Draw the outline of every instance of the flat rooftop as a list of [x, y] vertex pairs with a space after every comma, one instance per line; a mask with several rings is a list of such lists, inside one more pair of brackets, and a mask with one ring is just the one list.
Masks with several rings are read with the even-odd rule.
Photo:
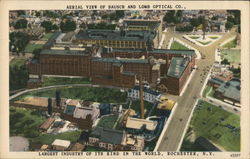
[[195, 51], [193, 50], [181, 50], [165, 49], [155, 49], [151, 50], [141, 49], [122, 48], [114, 48], [110, 49], [106, 48], [103, 48], [103, 53], [111, 53], [118, 52], [119, 54], [119, 52], [123, 53], [121, 52], [134, 53], [141, 53], [146, 52], [154, 54], [154, 53], [157, 54], [173, 54], [190, 55], [195, 55]]
[[216, 89], [216, 91], [222, 93], [224, 97], [225, 97], [238, 101], [240, 101], [240, 97], [241, 83], [239, 79], [231, 79], [233, 80], [224, 83], [220, 85], [220, 87]]
[[177, 57], [173, 57], [170, 64], [167, 74], [168, 76], [176, 78], [180, 78], [184, 71], [186, 67], [187, 67], [189, 62], [189, 58]]
[[76, 34], [76, 39], [81, 40], [104, 40], [121, 41], [145, 41], [152, 40], [155, 38], [156, 34], [155, 32], [143, 31], [121, 31], [107, 30], [89, 29], [90, 30], [82, 31], [82, 30], [77, 33], [79, 34]]
[[57, 49], [59, 50], [53, 49], [46, 49], [44, 50], [43, 50], [39, 53], [42, 54], [51, 54], [66, 55], [82, 55], [87, 56], [89, 53], [89, 51], [85, 50], [81, 51], [77, 50], [61, 50]]
[[92, 61], [99, 62], [103, 62], [118, 63], [142, 63], [146, 64], [150, 62], [146, 59], [123, 59], [109, 58], [93, 58]]

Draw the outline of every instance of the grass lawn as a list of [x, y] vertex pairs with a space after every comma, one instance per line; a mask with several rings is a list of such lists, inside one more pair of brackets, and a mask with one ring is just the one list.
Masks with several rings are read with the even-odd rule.
[[176, 41], [172, 41], [174, 42], [172, 43], [170, 49], [181, 50], [188, 50], [190, 49]]
[[[224, 148], [225, 150], [230, 151], [240, 151], [240, 117], [234, 114], [228, 112], [222, 109], [204, 101], [199, 101], [197, 106], [196, 107], [191, 120], [190, 127], [194, 133], [195, 134], [195, 138], [197, 138], [201, 136]], [[182, 146], [182, 150], [185, 151], [185, 147], [193, 147], [187, 144], [193, 144], [195, 143], [185, 141]], [[236, 129], [234, 130], [228, 127], [232, 127]], [[184, 140], [184, 141], [187, 140], [186, 136]], [[195, 149], [193, 149], [193, 151], [198, 151]]]
[[91, 83], [89, 79], [90, 78], [74, 78], [58, 77], [46, 77], [42, 79], [44, 80], [43, 81], [42, 85], [43, 87], [46, 86], [56, 85], [71, 84], [89, 84]]
[[103, 103], [124, 103], [126, 102], [127, 94], [126, 92], [120, 92], [120, 90], [118, 89], [105, 88], [87, 87], [66, 87], [68, 88], [48, 89], [50, 90], [37, 91], [31, 92], [14, 99], [14, 100], [18, 100], [23, 98], [27, 96], [33, 96], [46, 97], [50, 97], [55, 98], [55, 94], [56, 90], [60, 91], [61, 93], [61, 98], [78, 99], [84, 100], [87, 101], [93, 101]]
[[79, 138], [81, 134], [81, 131], [70, 131], [72, 132], [68, 132], [57, 134], [40, 134], [38, 137], [31, 139], [32, 144], [33, 143], [48, 144], [52, 144], [55, 139], [57, 139], [68, 140], [72, 142], [76, 142]]
[[218, 39], [218, 36], [207, 36], [211, 39]]
[[206, 86], [203, 92], [203, 97], [206, 97], [207, 93], [213, 88], [210, 86]]
[[234, 48], [235, 48], [237, 44], [237, 40], [235, 39], [232, 40], [222, 46], [224, 48], [229, 48], [227, 49]]
[[44, 111], [35, 110], [29, 109], [12, 107], [11, 105], [10, 110], [10, 136], [20, 135], [30, 139], [35, 137], [39, 135], [38, 129], [42, 123], [46, 120], [46, 116]]
[[196, 41], [203, 45], [207, 45], [208, 44], [212, 42], [210, 41], [204, 42], [200, 41]]
[[18, 66], [19, 67], [24, 65], [26, 61], [26, 59], [24, 58], [15, 58], [11, 60], [9, 65], [12, 67], [14, 66]]
[[24, 51], [25, 52], [31, 53], [36, 49], [41, 49], [43, 46], [43, 44], [31, 44], [29, 43], [26, 47]]
[[100, 127], [112, 129], [116, 122], [118, 118], [118, 115], [108, 115], [110, 116], [105, 116], [101, 118], [97, 126]]
[[237, 49], [238, 50], [232, 49], [234, 50], [230, 49], [222, 49], [221, 51], [221, 55], [222, 54], [224, 59], [227, 59], [230, 63], [233, 62], [239, 63], [241, 60], [241, 50]]
[[53, 34], [54, 33], [47, 33], [40, 39], [43, 40], [47, 41]]
[[16, 90], [24, 88], [27, 86], [28, 77], [28, 71], [26, 67], [25, 66], [26, 59], [24, 58], [19, 58], [19, 57], [11, 60], [9, 66], [9, 88], [12, 92], [12, 90]]
[[[134, 102], [133, 100], [131, 107], [130, 108], [134, 110], [136, 110], [134, 111], [138, 114], [140, 114], [140, 101], [139, 100], [135, 100]], [[153, 104], [146, 101], [144, 101], [144, 107], [146, 111], [145, 116], [146, 118], [149, 112], [153, 107]]]
[[197, 39], [201, 37], [202, 36], [189, 36], [189, 38], [193, 39]]

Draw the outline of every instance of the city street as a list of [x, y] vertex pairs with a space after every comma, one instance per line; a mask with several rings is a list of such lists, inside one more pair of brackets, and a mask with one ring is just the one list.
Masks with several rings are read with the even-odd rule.
[[219, 45], [221, 43], [227, 39], [237, 34], [232, 30], [229, 32], [224, 34], [222, 38], [210, 45], [205, 47], [198, 46], [194, 44], [183, 38], [183, 34], [173, 32], [173, 28], [169, 28], [166, 34], [166, 41], [173, 37], [177, 38], [191, 46], [201, 52], [201, 53], [207, 57], [196, 62], [198, 69], [191, 80], [186, 90], [182, 96], [178, 97], [178, 106], [176, 109], [172, 119], [170, 122], [158, 149], [158, 151], [179, 151], [179, 146], [186, 126], [187, 126], [189, 117], [190, 117], [193, 108], [196, 101], [196, 98], [200, 98], [200, 92], [204, 83], [204, 77], [200, 75], [202, 74], [206, 76], [208, 75], [208, 70], [207, 72], [203, 71], [211, 67], [214, 62], [214, 56], [215, 50]]

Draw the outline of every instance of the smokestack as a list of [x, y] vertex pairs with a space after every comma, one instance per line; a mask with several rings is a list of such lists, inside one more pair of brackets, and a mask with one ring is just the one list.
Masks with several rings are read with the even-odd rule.
[[140, 92], [140, 107], [141, 115], [141, 119], [144, 119], [144, 107], [143, 92], [142, 77], [142, 75], [139, 76], [140, 80], [139, 78]]

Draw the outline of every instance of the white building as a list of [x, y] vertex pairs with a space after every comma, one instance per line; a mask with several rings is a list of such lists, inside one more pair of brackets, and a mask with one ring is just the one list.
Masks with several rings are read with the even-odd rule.
[[[143, 91], [144, 100], [149, 102], [152, 103], [156, 102], [160, 97], [162, 95], [157, 91], [155, 91], [149, 88], [150, 87], [145, 87], [145, 85]], [[135, 86], [135, 87], [129, 90], [128, 93], [128, 97], [134, 99], [139, 99], [140, 97], [140, 88], [139, 86]]]

